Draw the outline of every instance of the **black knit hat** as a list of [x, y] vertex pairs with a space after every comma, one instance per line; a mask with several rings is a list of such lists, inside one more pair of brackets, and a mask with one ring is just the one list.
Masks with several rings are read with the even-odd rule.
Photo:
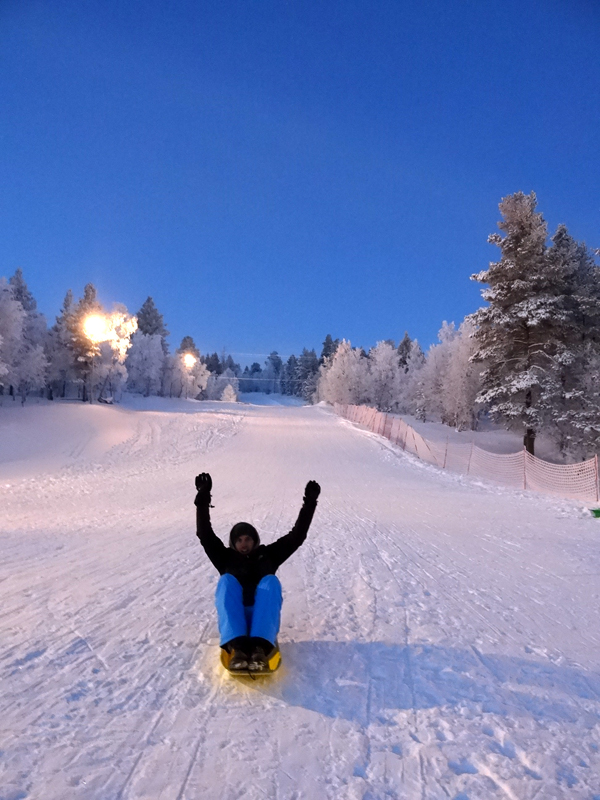
[[232, 527], [230, 534], [230, 547], [235, 548], [235, 543], [237, 539], [243, 535], [248, 535], [253, 539], [255, 547], [259, 545], [260, 541], [259, 535], [255, 528], [250, 524], [246, 522], [239, 522]]

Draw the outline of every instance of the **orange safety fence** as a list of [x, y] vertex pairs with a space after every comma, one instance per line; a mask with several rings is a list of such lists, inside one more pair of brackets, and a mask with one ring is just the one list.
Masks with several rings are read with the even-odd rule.
[[538, 458], [523, 450], [513, 454], [497, 454], [482, 449], [473, 443], [435, 442], [426, 439], [399, 416], [385, 413], [368, 406], [335, 404], [334, 408], [337, 414], [387, 439], [425, 462], [444, 469], [497, 482], [514, 488], [534, 490], [592, 503], [599, 501], [598, 456], [576, 464], [562, 465], [554, 464]]

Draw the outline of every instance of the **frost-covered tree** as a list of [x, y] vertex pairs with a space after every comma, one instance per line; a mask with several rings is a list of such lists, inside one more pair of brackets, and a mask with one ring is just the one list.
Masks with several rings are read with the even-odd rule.
[[562, 454], [576, 459], [597, 452], [600, 442], [600, 396], [595, 376], [600, 358], [600, 271], [586, 245], [577, 242], [569, 235], [565, 225], [560, 225], [552, 239], [552, 245], [547, 252], [550, 271], [560, 278], [564, 291], [561, 301], [560, 330], [556, 332], [556, 350], [549, 370], [554, 390], [554, 400], [546, 416], [549, 434], [555, 439]]
[[44, 344], [47, 331], [45, 317], [37, 311], [37, 304], [26, 284], [21, 270], [17, 269], [15, 273], [9, 280], [9, 285], [13, 298], [23, 308], [22, 327], [19, 342], [18, 351], [14, 356], [11, 371], [11, 384], [20, 395], [23, 403], [30, 391], [43, 388], [46, 383], [48, 363], [44, 350]]
[[250, 367], [246, 366], [240, 378], [240, 392], [257, 392], [262, 391], [262, 368], [258, 362], [253, 362]]
[[100, 402], [110, 402], [119, 397], [126, 384], [128, 375], [125, 363], [133, 335], [137, 329], [137, 318], [130, 316], [124, 304], [115, 304], [113, 311], [103, 317], [103, 331], [97, 337], [99, 354], [93, 358], [90, 377], [91, 399], [95, 395]]
[[179, 347], [176, 352], [180, 354], [184, 354], [188, 353], [193, 355], [197, 359], [201, 359], [201, 354], [194, 341], [193, 337], [189, 336], [184, 336]]
[[2, 377], [8, 373], [8, 365], [2, 360], [3, 342], [3, 338], [0, 334], [0, 394], [2, 394], [3, 386]]
[[212, 373], [208, 374], [205, 390], [206, 399], [211, 400], [221, 400], [224, 392], [229, 385], [237, 397], [239, 390], [239, 382], [237, 377], [231, 369], [227, 368], [219, 375]]
[[228, 383], [226, 387], [224, 388], [220, 399], [224, 402], [237, 402], [237, 398], [238, 396], [236, 391], [232, 384]]
[[221, 359], [222, 371], [229, 369], [238, 377], [241, 372], [241, 368], [240, 364], [236, 363], [230, 353], [226, 355], [224, 351]]
[[105, 311], [97, 298], [97, 292], [93, 284], [89, 283], [84, 288], [84, 295], [72, 308], [69, 314], [65, 316], [65, 324], [68, 331], [69, 347], [73, 356], [73, 371], [75, 378], [80, 384], [82, 388], [81, 398], [85, 403], [89, 398], [89, 384], [95, 359], [100, 356], [100, 349], [99, 342], [95, 342], [86, 334], [85, 325], [87, 317], [98, 315], [104, 315]]
[[430, 418], [439, 419], [443, 422], [448, 423], [443, 386], [448, 371], [451, 355], [451, 346], [456, 335], [455, 324], [444, 321], [438, 334], [439, 344], [430, 346], [425, 360], [419, 372], [419, 379], [415, 382], [413, 401], [417, 415], [422, 419]]
[[410, 413], [422, 419], [425, 414], [425, 410], [423, 406], [422, 395], [420, 383], [421, 372], [425, 363], [425, 356], [421, 347], [417, 339], [411, 341], [409, 353], [406, 362], [404, 380], [402, 386], [399, 404], [400, 410], [405, 413]]
[[49, 331], [46, 339], [45, 350], [48, 361], [49, 396], [52, 397], [55, 393], [63, 399], [66, 395], [68, 382], [74, 378], [74, 356], [70, 344], [70, 334], [67, 325], [67, 321], [73, 309], [73, 296], [72, 291], [68, 289], [60, 313], [56, 318], [56, 322]]
[[153, 299], [150, 295], [143, 304], [137, 314], [138, 326], [139, 333], [148, 336], [160, 335], [161, 339], [161, 343], [164, 353], [167, 354], [168, 350], [168, 346], [166, 338], [169, 334], [164, 322], [163, 316], [158, 310]]
[[443, 421], [459, 430], [477, 429], [476, 399], [480, 389], [480, 381], [481, 365], [473, 363], [471, 358], [474, 351], [474, 327], [472, 321], [464, 320], [455, 335], [447, 343], [448, 357], [441, 383], [441, 395], [443, 403]]
[[368, 397], [369, 370], [368, 361], [359, 348], [352, 348], [350, 341], [342, 340], [335, 352], [320, 368], [317, 392], [318, 399], [329, 403], [354, 404], [364, 403]]
[[295, 355], [291, 354], [283, 366], [281, 376], [281, 391], [283, 395], [295, 396], [300, 394], [300, 387], [297, 374], [298, 368], [298, 360]]
[[325, 339], [323, 343], [321, 355], [319, 361], [320, 366], [325, 363], [326, 359], [333, 355], [337, 349], [337, 348], [341, 340], [332, 338], [331, 334], [327, 334]]
[[21, 303], [15, 299], [11, 286], [5, 278], [0, 278], [0, 385], [3, 391], [8, 391], [10, 387], [17, 387], [19, 378], [17, 372], [19, 356], [23, 345], [23, 330], [26, 313]]
[[9, 280], [14, 299], [18, 301], [26, 312], [36, 311], [37, 304], [26, 283], [23, 277], [22, 269], [18, 268]]
[[319, 362], [314, 349], [309, 350], [305, 347], [298, 359], [296, 376], [299, 389], [299, 396], [308, 402], [312, 402], [316, 391], [319, 378]]
[[283, 364], [282, 360], [276, 351], [272, 351], [265, 362], [265, 368], [262, 374], [263, 391], [267, 393], [279, 393], [281, 389], [280, 381]]
[[216, 374], [220, 374], [223, 370], [221, 363], [218, 353], [214, 353], [210, 354], [203, 357], [203, 360], [206, 365], [208, 370], [212, 373]]
[[509, 428], [522, 432], [526, 449], [533, 454], [536, 435], [550, 416], [559, 391], [554, 364], [567, 358], [561, 332], [569, 318], [565, 304], [566, 278], [563, 267], [550, 262], [547, 255], [547, 225], [541, 214], [536, 211], [537, 201], [534, 193], [528, 195], [518, 192], [503, 199], [499, 206], [503, 219], [498, 225], [505, 235], [493, 234], [489, 240], [500, 248], [502, 258], [471, 278], [489, 285], [481, 294], [490, 305], [479, 310], [470, 318], [476, 327], [474, 360], [485, 364], [482, 374], [482, 389], [477, 400], [487, 405], [492, 416], [505, 422]]
[[131, 391], [141, 393], [145, 396], [160, 394], [162, 385], [163, 370], [165, 362], [164, 339], [160, 333], [150, 334], [145, 334], [138, 329], [133, 335], [131, 347], [127, 356], [126, 366], [128, 373], [128, 387]]
[[188, 365], [180, 353], [167, 357], [167, 367], [166, 374], [169, 382], [167, 387], [169, 396], [184, 397], [198, 400], [202, 392], [206, 389], [209, 378], [211, 374], [201, 360], [197, 359], [192, 365]]
[[387, 341], [380, 341], [368, 354], [368, 370], [366, 392], [367, 403], [375, 405], [380, 411], [396, 411], [401, 396], [404, 373], [400, 365], [395, 345]]
[[412, 341], [410, 337], [406, 331], [403, 338], [400, 342], [397, 349], [399, 363], [402, 369], [406, 372], [407, 368], [408, 358], [410, 353]]
[[185, 336], [182, 341], [174, 356], [167, 356], [165, 362], [165, 393], [173, 396], [197, 399], [206, 388], [210, 373], [192, 337]]

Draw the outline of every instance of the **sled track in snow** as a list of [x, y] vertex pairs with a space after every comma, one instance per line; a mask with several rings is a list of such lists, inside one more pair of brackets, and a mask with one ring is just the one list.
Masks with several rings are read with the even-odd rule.
[[[195, 800], [199, 797], [357, 800], [462, 798], [588, 800], [600, 795], [600, 645], [598, 633], [600, 551], [596, 522], [583, 516], [575, 505], [480, 486], [435, 473], [318, 408], [223, 406], [223, 412], [180, 413], [103, 411], [101, 421], [117, 419], [130, 431], [118, 444], [98, 449], [98, 433], [67, 443], [70, 463], [1, 484], [0, 635], [5, 646], [0, 655], [0, 797], [48, 800], [68, 798]], [[295, 519], [306, 479], [317, 478], [324, 488], [307, 542], [280, 570], [285, 596], [281, 635], [282, 668], [261, 681], [227, 676], [218, 663], [213, 595], [217, 577], [193, 536], [193, 476], [202, 470], [214, 475], [214, 529], [224, 537], [233, 521], [249, 519], [267, 542], [287, 531]]]

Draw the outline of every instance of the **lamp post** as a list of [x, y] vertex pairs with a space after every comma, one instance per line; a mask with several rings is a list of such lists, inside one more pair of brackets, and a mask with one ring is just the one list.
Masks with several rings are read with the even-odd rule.
[[85, 318], [83, 325], [83, 329], [84, 333], [89, 340], [92, 346], [91, 364], [90, 371], [90, 404], [93, 404], [93, 388], [94, 364], [96, 355], [95, 350], [100, 342], [106, 341], [109, 335], [108, 328], [108, 323], [107, 318], [99, 314], [93, 314]]
[[[193, 368], [197, 361], [197, 358], [193, 354], [188, 352], [189, 353], [184, 353], [182, 357], [184, 365], [189, 373]], [[188, 398], [188, 386], [186, 382], [186, 393], [185, 397]]]

